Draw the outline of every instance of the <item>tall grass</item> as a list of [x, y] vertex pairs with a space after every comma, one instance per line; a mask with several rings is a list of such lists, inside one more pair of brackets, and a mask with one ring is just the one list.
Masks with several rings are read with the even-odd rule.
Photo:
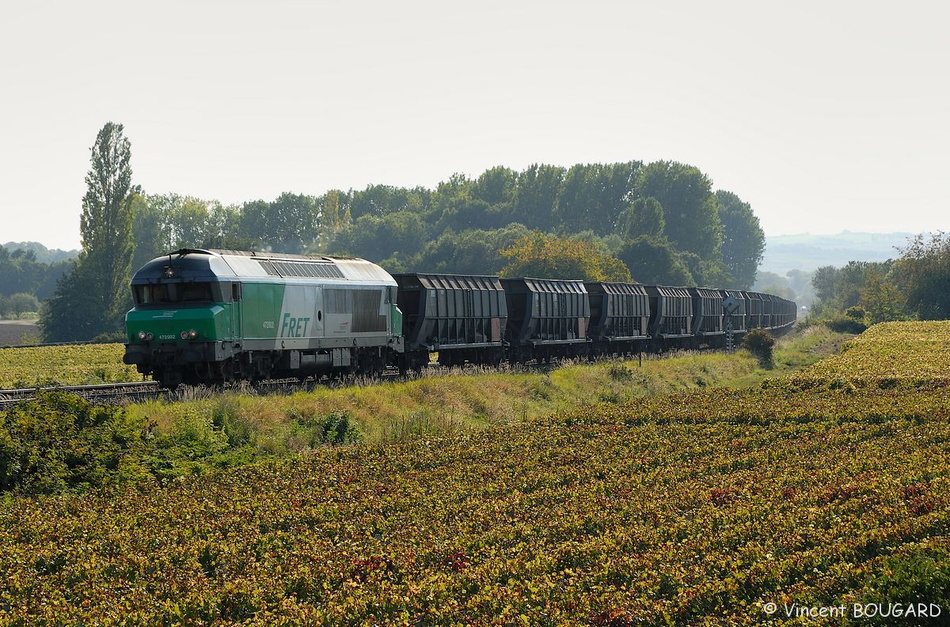
[[346, 386], [321, 386], [288, 394], [257, 394], [249, 386], [239, 386], [224, 393], [188, 388], [173, 400], [152, 401], [128, 407], [130, 413], [153, 421], [160, 432], [173, 433], [197, 414], [207, 416], [215, 427], [224, 432], [232, 446], [245, 444], [272, 455], [299, 452], [341, 441], [328, 438], [328, 425], [343, 415], [352, 429], [344, 441], [397, 442], [419, 436], [448, 435], [463, 430], [476, 430], [527, 420], [596, 403], [621, 403], [639, 397], [715, 387], [750, 387], [786, 371], [798, 369], [819, 359], [821, 346], [838, 344], [848, 336], [810, 329], [776, 344], [774, 370], [764, 370], [753, 357], [742, 351], [732, 354], [686, 351], [664, 356], [645, 355], [638, 359], [590, 363], [567, 361], [545, 371], [530, 367], [433, 369], [399, 382], [359, 378]]

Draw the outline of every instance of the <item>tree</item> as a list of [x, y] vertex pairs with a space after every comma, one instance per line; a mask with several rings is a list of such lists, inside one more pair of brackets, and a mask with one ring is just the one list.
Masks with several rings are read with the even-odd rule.
[[287, 253], [300, 253], [312, 246], [318, 238], [320, 205], [315, 197], [288, 193], [284, 193], [272, 202], [260, 200], [246, 203], [241, 213], [239, 239], [251, 239], [255, 248]]
[[636, 174], [642, 165], [638, 162], [610, 164], [579, 164], [572, 167], [565, 174], [554, 213], [558, 233], [574, 233], [587, 229], [593, 229], [597, 235], [605, 235], [612, 232], [616, 229], [621, 214], [631, 202]]
[[0, 294], [12, 295], [19, 293], [31, 294], [40, 300], [46, 299], [53, 293], [57, 281], [66, 270], [69, 263], [65, 261], [43, 262], [37, 260], [37, 256], [33, 250], [25, 251], [19, 248], [11, 252], [0, 245]]
[[132, 230], [134, 243], [133, 257], [131, 267], [134, 272], [146, 263], [164, 253], [169, 252], [169, 240], [165, 216], [161, 208], [154, 202], [153, 197], [142, 195], [136, 195], [132, 202], [133, 226]]
[[484, 201], [490, 205], [509, 205], [514, 199], [518, 175], [511, 169], [501, 166], [497, 166], [486, 171], [475, 180], [472, 187], [472, 196]]
[[622, 262], [587, 242], [572, 238], [563, 238], [539, 232], [533, 232], [516, 241], [512, 246], [501, 251], [502, 256], [511, 260], [501, 271], [501, 276], [545, 278], [578, 279], [597, 281], [631, 281], [630, 272]]
[[915, 237], [903, 251], [896, 263], [895, 273], [897, 282], [904, 294], [908, 309], [917, 313], [918, 317], [925, 320], [950, 319], [950, 291], [947, 286], [950, 285], [950, 236], [943, 233], [933, 233], [927, 237], [922, 234]]
[[[893, 260], [883, 262], [873, 262], [851, 261], [842, 268], [826, 266], [817, 269], [812, 278], [812, 285], [819, 300], [814, 310], [829, 313], [830, 315], [846, 313], [850, 310], [860, 310], [862, 321], [865, 317], [871, 323], [904, 318], [904, 300], [895, 282], [895, 274], [899, 274], [899, 269]], [[945, 289], [942, 284], [937, 292], [941, 292]]]
[[241, 214], [240, 207], [236, 205], [224, 205], [215, 201], [210, 204], [204, 248], [210, 248], [236, 250], [249, 250], [253, 248], [254, 239], [240, 233], [240, 222]]
[[673, 162], [662, 161], [652, 163], [639, 170], [635, 193], [637, 198], [656, 198], [663, 207], [666, 224], [666, 236], [677, 250], [693, 252], [705, 260], [718, 259], [722, 242], [722, 227], [719, 217], [718, 202], [711, 190], [711, 180], [695, 167]]
[[91, 276], [81, 271], [78, 260], [60, 279], [52, 296], [41, 305], [39, 324], [44, 342], [61, 342], [89, 340], [112, 329], [104, 325], [102, 319], [94, 314], [100, 301], [96, 296], [97, 287], [94, 283]]
[[592, 164], [578, 164], [573, 166], [566, 172], [554, 210], [554, 216], [558, 233], [573, 233], [590, 227], [593, 221], [592, 217], [593, 213], [592, 208], [595, 202], [593, 195], [593, 186], [590, 182], [593, 177]]
[[851, 261], [838, 271], [837, 280], [835, 287], [836, 303], [840, 311], [851, 307], [862, 305], [862, 294], [871, 277], [879, 275], [886, 275], [889, 270], [889, 262], [878, 263], [874, 262]]
[[405, 211], [424, 213], [428, 208], [430, 192], [420, 187], [412, 189], [401, 188], [385, 185], [370, 185], [364, 190], [350, 193], [348, 208], [353, 220], [357, 219], [365, 215], [380, 217], [390, 213]]
[[757, 270], [763, 258], [765, 247], [765, 235], [758, 219], [753, 213], [750, 205], [731, 192], [720, 190], [716, 192], [719, 208], [719, 219], [722, 225], [722, 234], [723, 238], [720, 255], [722, 261], [733, 280], [732, 287], [747, 290], [754, 284]]
[[91, 168], [86, 177], [87, 191], [83, 198], [80, 225], [82, 249], [79, 260], [79, 269], [92, 279], [98, 315], [105, 314], [106, 320], [103, 331], [112, 330], [124, 314], [123, 305], [127, 303], [128, 282], [131, 272], [132, 248], [132, 217], [131, 206], [133, 197], [130, 141], [123, 135], [124, 125], [109, 122], [99, 132], [92, 150]]
[[168, 216], [168, 222], [172, 249], [191, 248], [204, 248], [209, 239], [210, 221], [209, 202], [193, 197], [175, 197]]
[[327, 250], [330, 243], [341, 231], [351, 224], [351, 215], [349, 203], [349, 195], [339, 190], [330, 190], [318, 201], [318, 209], [320, 216], [321, 227], [318, 232], [318, 239], [307, 251], [314, 253]]
[[878, 272], [873, 272], [868, 277], [864, 287], [861, 292], [861, 300], [871, 324], [904, 319], [903, 306], [903, 295], [899, 292], [890, 275], [884, 275]]
[[816, 296], [819, 300], [826, 303], [832, 301], [836, 295], [836, 286], [838, 279], [838, 269], [833, 266], [822, 266], [815, 270], [812, 276], [811, 284], [814, 289]]
[[626, 239], [632, 240], [642, 236], [658, 239], [663, 238], [666, 226], [663, 207], [656, 198], [638, 198], [621, 213], [619, 220], [619, 230]]
[[132, 228], [132, 202], [136, 191], [132, 186], [131, 153], [129, 140], [123, 135], [124, 125], [108, 122], [99, 132], [91, 151], [91, 167], [86, 176], [87, 189], [82, 201], [80, 227], [82, 248], [76, 266], [61, 279], [54, 294], [41, 315], [40, 323], [45, 341], [88, 340], [100, 334], [114, 332], [120, 328], [124, 314], [131, 301], [128, 288], [133, 251]]
[[635, 279], [642, 283], [680, 286], [695, 285], [694, 279], [679, 253], [665, 240], [647, 237], [640, 237], [625, 244], [618, 255], [619, 259], [627, 266]]
[[15, 293], [6, 298], [3, 307], [0, 307], [0, 315], [9, 315], [17, 319], [25, 313], [36, 312], [39, 310], [39, 301], [33, 294], [25, 293]]
[[515, 197], [514, 219], [530, 228], [548, 232], [555, 229], [553, 214], [562, 182], [566, 171], [563, 167], [534, 164], [518, 175]]
[[419, 252], [427, 239], [425, 234], [426, 230], [422, 218], [416, 213], [404, 211], [386, 214], [382, 216], [364, 215], [357, 219], [354, 224], [340, 231], [330, 244], [329, 249], [332, 254], [341, 254], [357, 256], [379, 263], [385, 260], [397, 258], [404, 261]]
[[477, 275], [486, 274], [499, 274], [505, 263], [500, 252], [513, 246], [515, 242], [530, 233], [527, 228], [517, 223], [512, 223], [500, 229], [486, 230], [466, 230], [459, 233], [450, 230], [443, 233], [436, 239], [426, 244], [422, 251], [411, 264], [414, 271]]

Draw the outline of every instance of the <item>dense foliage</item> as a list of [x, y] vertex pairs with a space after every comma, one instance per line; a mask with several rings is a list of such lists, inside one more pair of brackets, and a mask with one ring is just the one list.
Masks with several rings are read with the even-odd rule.
[[[162, 488], [6, 501], [0, 508], [0, 621], [31, 623], [62, 620], [100, 624], [214, 623], [447, 624], [737, 625], [787, 621], [784, 608], [922, 602], [950, 608], [950, 470], [950, 389], [936, 381], [924, 386], [773, 385], [750, 392], [715, 391], [596, 406], [504, 428], [390, 445], [321, 449], [303, 457], [178, 480]], [[889, 332], [903, 333], [900, 326], [885, 329], [847, 351], [838, 364], [843, 377], [853, 365], [887, 380]], [[925, 364], [939, 344], [920, 345], [915, 358]], [[766, 614], [767, 603], [777, 603], [779, 614]]]
[[22, 301], [22, 296], [31, 296], [36, 301], [48, 298], [55, 289], [56, 282], [69, 267], [66, 261], [47, 263], [40, 261], [34, 251], [21, 248], [8, 249], [0, 245], [0, 317], [13, 317], [26, 311], [37, 311], [36, 307], [28, 310], [20, 308], [15, 301]]
[[560, 238], [536, 232], [518, 240], [499, 253], [510, 262], [500, 272], [501, 276], [551, 278], [559, 279], [568, 278], [595, 281], [616, 281], [627, 282], [631, 281], [629, 269], [619, 260], [599, 250], [595, 246], [579, 240]]
[[[212, 469], [246, 465], [256, 460], [291, 454], [271, 441], [259, 441], [253, 426], [232, 411], [225, 399], [212, 414], [187, 413], [163, 431], [148, 416], [143, 419], [119, 407], [95, 405], [76, 395], [56, 390], [40, 392], [35, 399], [19, 403], [0, 415], [0, 491], [23, 495], [38, 495], [68, 492], [83, 493], [93, 488], [135, 485], [140, 489], [169, 480], [199, 473]], [[328, 445], [349, 444], [361, 441], [361, 436], [347, 414], [332, 412], [325, 415], [295, 415], [286, 424], [287, 440], [296, 442], [297, 451]]]
[[[376, 261], [394, 271], [437, 271], [468, 273], [496, 273], [502, 269], [501, 254], [521, 236], [556, 238], [565, 246], [588, 245], [612, 260], [624, 276], [619, 258], [626, 242], [645, 237], [664, 252], [659, 259], [684, 268], [699, 282], [750, 288], [765, 239], [749, 206], [732, 193], [713, 193], [710, 179], [694, 167], [671, 162], [574, 165], [571, 169], [537, 164], [520, 173], [503, 167], [493, 167], [474, 179], [456, 173], [434, 190], [373, 185], [361, 191], [331, 191], [320, 197], [286, 194], [271, 202], [257, 200], [236, 208], [180, 196], [143, 196], [136, 204], [137, 264], [164, 250], [186, 247], [262, 248], [285, 252], [323, 252], [348, 254]], [[634, 279], [655, 283], [668, 274], [666, 266], [639, 266]], [[551, 260], [539, 248], [537, 258], [518, 257], [523, 265], [546, 264]]]
[[934, 320], [950, 319], [950, 292], [946, 288], [950, 280], [950, 235], [942, 233], [915, 236], [896, 259], [883, 262], [851, 262], [841, 268], [826, 266], [817, 269], [811, 281], [819, 301], [815, 311], [825, 319], [842, 326], [848, 323], [847, 318], [855, 318], [859, 307], [865, 325], [886, 321], [909, 319]]
[[922, 235], [915, 238], [904, 251], [896, 266], [896, 283], [903, 295], [908, 309], [917, 313], [919, 318], [926, 320], [950, 319], [950, 292], [947, 288], [950, 283], [950, 234], [939, 233], [930, 235], [929, 240]]
[[0, 415], [0, 490], [29, 494], [45, 494], [127, 482], [143, 472], [132, 460], [141, 456], [149, 434], [127, 419], [120, 408], [93, 405], [77, 396], [62, 392], [43, 392], [36, 400], [22, 402]]

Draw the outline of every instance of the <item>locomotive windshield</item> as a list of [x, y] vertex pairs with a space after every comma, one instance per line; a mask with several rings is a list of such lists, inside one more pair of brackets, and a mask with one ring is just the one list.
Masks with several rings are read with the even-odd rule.
[[209, 302], [213, 301], [212, 283], [190, 282], [188, 283], [164, 283], [145, 285], [133, 285], [133, 292], [136, 305], [161, 304], [159, 305], [199, 302]]

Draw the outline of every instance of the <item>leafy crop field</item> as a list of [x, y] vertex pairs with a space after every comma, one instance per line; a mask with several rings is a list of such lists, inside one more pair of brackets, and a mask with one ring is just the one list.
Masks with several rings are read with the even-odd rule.
[[[294, 458], [113, 491], [0, 501], [0, 624], [80, 623], [85, 624], [359, 624], [640, 625], [881, 624], [856, 617], [854, 608], [915, 608], [915, 618], [895, 624], [924, 624], [917, 602], [950, 616], [950, 388], [939, 381], [922, 384], [909, 385], [787, 385], [778, 381], [751, 391], [712, 390], [645, 397], [625, 403], [600, 404], [504, 426], [395, 443], [322, 448]], [[861, 379], [892, 376], [885, 332], [867, 344], [868, 358], [856, 342], [835, 367], [835, 377], [847, 381], [848, 357]], [[802, 615], [802, 608], [847, 608], [839, 616], [821, 621]], [[916, 356], [925, 363], [940, 345], [926, 342]]]
[[270, 624], [277, 620], [411, 624], [759, 624], [767, 620], [763, 604], [836, 605], [880, 601], [947, 600], [950, 469], [950, 393], [942, 388], [913, 397], [879, 389], [848, 396], [832, 390], [801, 392], [719, 392], [656, 398], [633, 405], [605, 406], [510, 427], [434, 440], [323, 450], [302, 458], [189, 479], [155, 490], [16, 501], [0, 509], [0, 618], [33, 622], [67, 616], [84, 623], [239, 622]]
[[846, 385], [887, 387], [897, 385], [947, 385], [950, 381], [950, 321], [884, 323], [870, 327], [866, 332], [849, 342], [841, 354], [826, 359], [792, 378], [799, 385]]
[[0, 350], [0, 389], [54, 385], [79, 385], [109, 382], [140, 381], [142, 377], [136, 371], [134, 366], [129, 366], [122, 363], [124, 348], [122, 344], [88, 344], [21, 348], [8, 348]]

